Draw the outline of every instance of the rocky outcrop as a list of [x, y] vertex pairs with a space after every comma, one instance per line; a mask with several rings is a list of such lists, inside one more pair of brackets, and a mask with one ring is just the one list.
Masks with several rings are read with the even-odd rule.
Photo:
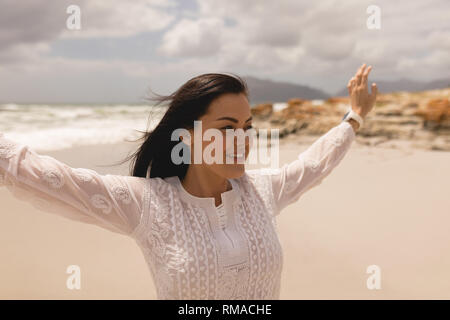
[[[379, 94], [374, 108], [366, 118], [364, 126], [358, 131], [357, 136], [358, 141], [371, 145], [383, 143], [394, 139], [409, 140], [417, 147], [428, 149], [450, 151], [450, 88], [444, 89], [410, 93], [406, 92], [399, 92], [387, 94]], [[320, 102], [298, 98], [287, 101], [287, 105], [283, 110], [274, 111], [273, 105], [269, 103], [257, 105], [252, 110], [255, 127], [267, 129], [277, 127], [280, 131], [280, 137], [285, 137], [292, 134], [305, 135], [321, 135], [340, 122], [349, 105], [349, 97], [333, 97]]]
[[450, 130], [450, 102], [448, 98], [441, 98], [439, 99], [433, 99], [428, 102], [425, 107], [420, 107], [415, 111], [415, 115], [420, 116], [424, 121], [424, 126], [429, 129], [434, 130]]
[[266, 103], [264, 104], [260, 104], [252, 108], [252, 116], [257, 118], [261, 120], [262, 119], [266, 119], [270, 117], [272, 115], [273, 111], [273, 105], [270, 103]]

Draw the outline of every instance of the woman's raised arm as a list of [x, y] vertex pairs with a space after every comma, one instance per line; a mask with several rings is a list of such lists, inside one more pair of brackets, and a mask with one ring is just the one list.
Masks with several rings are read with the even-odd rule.
[[298, 200], [302, 194], [321, 183], [325, 177], [329, 175], [332, 171], [341, 161], [349, 149], [355, 138], [355, 132], [349, 122], [345, 121], [336, 126], [331, 129], [317, 140], [303, 152], [292, 162], [275, 171], [271, 171], [270, 175], [275, 205], [275, 216], [288, 205]]
[[[296, 160], [275, 171], [269, 171], [273, 197], [274, 199], [276, 215], [286, 206], [298, 200], [302, 194], [321, 183], [341, 161], [350, 148], [352, 143], [356, 138], [355, 126], [347, 121], [341, 121], [341, 123], [332, 128], [317, 140], [305, 151], [300, 154]], [[372, 68], [369, 66], [366, 70], [366, 64], [363, 64], [358, 70], [353, 78], [350, 79], [347, 86], [349, 91], [351, 108], [363, 118], [370, 112], [374, 105], [377, 93], [377, 88], [376, 84], [372, 84], [372, 93], [369, 94], [367, 86], [367, 78]]]
[[140, 222], [143, 209], [143, 197], [145, 189], [148, 185], [148, 179], [130, 176], [110, 175], [100, 175], [94, 170], [79, 168], [73, 168], [51, 157], [38, 154], [26, 145], [20, 144], [6, 138], [4, 134], [0, 133], [0, 186], [5, 186], [18, 199], [29, 203], [40, 210], [57, 214], [73, 220], [96, 225], [111, 231], [127, 235], [131, 235]]

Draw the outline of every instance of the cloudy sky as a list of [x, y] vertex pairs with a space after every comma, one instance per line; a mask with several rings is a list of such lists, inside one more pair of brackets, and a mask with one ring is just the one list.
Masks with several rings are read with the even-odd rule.
[[[150, 86], [156, 92], [165, 94], [175, 90], [191, 77], [208, 72], [233, 72], [243, 76], [252, 76], [313, 86], [332, 94], [342, 88], [360, 64], [366, 62], [374, 67], [371, 77], [385, 80], [408, 79], [424, 81], [450, 77], [450, 0], [401, 0], [397, 1], [335, 0], [319, 0], [315, 1], [289, 0], [266, 1], [258, 0], [69, 0], [0, 0], [0, 102], [33, 103], [116, 103], [141, 101]], [[66, 11], [69, 5], [78, 5], [81, 10], [81, 30], [69, 30], [66, 25], [69, 15]], [[381, 10], [381, 29], [367, 29], [366, 21], [370, 15], [366, 10], [371, 5], [377, 5]]]

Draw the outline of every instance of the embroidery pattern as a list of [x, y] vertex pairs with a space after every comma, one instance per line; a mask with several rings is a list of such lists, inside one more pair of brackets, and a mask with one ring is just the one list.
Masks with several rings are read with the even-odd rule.
[[42, 177], [44, 181], [45, 181], [53, 188], [59, 189], [60, 188], [64, 185], [64, 178], [62, 174], [58, 170], [52, 169], [47, 169], [42, 173]]
[[131, 196], [127, 188], [120, 186], [115, 186], [114, 188], [113, 186], [112, 192], [114, 196], [114, 198], [123, 202], [123, 203], [127, 204], [131, 203]]
[[331, 138], [330, 139], [331, 143], [335, 146], [339, 146], [343, 144], [344, 140], [345, 139], [341, 136], [336, 136]]
[[315, 170], [319, 167], [320, 163], [319, 161], [309, 158], [308, 157], [305, 161], [306, 165], [310, 168], [314, 170]]
[[77, 168], [71, 170], [76, 177], [76, 178], [82, 182], [88, 182], [92, 181], [93, 177], [91, 171], [92, 170], [81, 168]]
[[91, 197], [91, 201], [94, 207], [102, 210], [103, 213], [108, 214], [111, 212], [112, 208], [112, 206], [110, 202], [104, 195], [100, 194], [95, 194]]
[[13, 156], [14, 152], [14, 144], [10, 142], [3, 142], [1, 143], [0, 144], [0, 158], [8, 159], [9, 158]]

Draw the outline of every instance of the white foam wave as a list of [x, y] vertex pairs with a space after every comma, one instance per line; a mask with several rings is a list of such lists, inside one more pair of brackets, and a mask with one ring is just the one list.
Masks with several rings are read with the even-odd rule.
[[163, 108], [153, 108], [149, 106], [129, 106], [125, 105], [111, 106], [91, 106], [67, 105], [63, 106], [35, 105], [19, 105], [9, 104], [0, 106], [1, 113], [0, 122], [0, 131], [13, 140], [27, 145], [36, 150], [52, 150], [63, 149], [81, 145], [110, 144], [126, 141], [132, 141], [142, 136], [137, 130], [143, 131], [147, 130], [147, 123], [151, 114], [150, 128], [156, 125], [163, 113]]

